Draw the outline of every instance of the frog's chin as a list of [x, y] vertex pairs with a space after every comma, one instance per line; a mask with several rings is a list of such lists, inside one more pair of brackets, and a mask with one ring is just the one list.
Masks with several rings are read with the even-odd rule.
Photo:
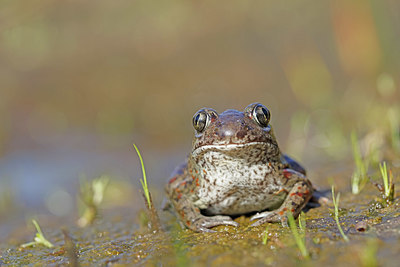
[[204, 145], [199, 147], [195, 149], [191, 152], [192, 157], [196, 157], [207, 152], [212, 151], [224, 153], [225, 152], [230, 152], [243, 150], [252, 149], [252, 148], [256, 149], [271, 150], [269, 149], [276, 150], [280, 150], [274, 144], [265, 142], [248, 142], [250, 143], [240, 144], [224, 144]]

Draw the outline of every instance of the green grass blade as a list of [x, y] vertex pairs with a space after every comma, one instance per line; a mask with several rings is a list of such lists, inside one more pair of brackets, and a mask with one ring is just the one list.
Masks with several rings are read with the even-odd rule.
[[262, 242], [265, 246], [267, 244], [268, 238], [268, 224], [265, 229], [265, 230], [262, 240]]
[[43, 232], [42, 232], [40, 227], [36, 220], [32, 220], [33, 225], [34, 224], [37, 231], [36, 236], [34, 239], [35, 242], [39, 244], [41, 244], [49, 248], [51, 248], [55, 246], [49, 241], [45, 238]]
[[137, 153], [140, 160], [141, 165], [142, 169], [143, 179], [140, 180], [142, 186], [147, 202], [149, 208], [150, 210], [152, 206], [151, 205], [150, 195], [147, 182], [146, 173], [143, 160], [139, 150], [135, 144], [133, 144], [134, 147]]
[[352, 176], [352, 193], [354, 194], [358, 194], [362, 190], [365, 185], [367, 181], [367, 170], [368, 162], [365, 162], [365, 159], [363, 159], [361, 153], [357, 135], [355, 131], [352, 131], [351, 136], [351, 141], [353, 153], [354, 160], [355, 162], [356, 168]]
[[287, 215], [289, 226], [292, 232], [297, 245], [301, 253], [304, 258], [308, 258], [309, 256], [309, 254], [305, 245], [304, 236], [301, 236], [298, 231], [296, 223], [292, 213], [288, 211]]
[[383, 164], [380, 163], [379, 166], [383, 181], [384, 187], [384, 192], [386, 197], [389, 197], [390, 193], [390, 188], [388, 175], [386, 162], [383, 162]]
[[340, 197], [340, 193], [338, 193], [337, 198], [335, 198], [334, 187], [333, 185], [332, 188], [332, 200], [334, 205], [334, 209], [335, 219], [337, 225], [340, 233], [345, 241], [348, 242], [349, 242], [349, 239], [345, 234], [340, 224], [339, 219], [339, 209], [338, 209]]
[[304, 233], [305, 233], [306, 225], [305, 214], [302, 210], [301, 213], [300, 212], [298, 219], [299, 217], [299, 227], [303, 232]]
[[24, 248], [29, 247], [36, 245], [43, 245], [49, 248], [51, 248], [55, 246], [49, 241], [45, 238], [43, 232], [42, 232], [40, 227], [36, 220], [33, 219], [32, 222], [33, 223], [35, 227], [37, 232], [35, 237], [34, 240], [34, 241], [23, 244], [20, 247]]

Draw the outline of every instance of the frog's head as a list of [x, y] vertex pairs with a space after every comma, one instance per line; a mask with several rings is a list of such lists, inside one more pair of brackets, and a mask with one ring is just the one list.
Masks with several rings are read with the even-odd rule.
[[239, 155], [241, 151], [252, 151], [252, 149], [263, 150], [270, 160], [278, 160], [280, 156], [278, 145], [269, 122], [271, 115], [269, 110], [263, 105], [259, 103], [253, 103], [246, 107], [243, 112], [231, 109], [219, 114], [213, 109], [205, 108], [198, 110], [193, 117], [193, 126], [195, 130], [195, 136], [193, 142], [192, 156], [195, 157], [203, 154], [208, 151], [217, 151], [229, 154], [232, 156]]

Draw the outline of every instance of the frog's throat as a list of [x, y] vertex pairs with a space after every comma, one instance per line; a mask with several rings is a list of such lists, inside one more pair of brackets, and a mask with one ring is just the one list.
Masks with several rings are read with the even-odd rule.
[[244, 149], [253, 146], [263, 146], [268, 149], [274, 149], [279, 150], [277, 146], [274, 144], [266, 142], [248, 142], [250, 143], [240, 144], [228, 144], [208, 145], [204, 145], [199, 147], [195, 149], [191, 152], [192, 157], [196, 157], [203, 153], [207, 152], [208, 151], [218, 151], [222, 152], [225, 151], [229, 151], [237, 149]]

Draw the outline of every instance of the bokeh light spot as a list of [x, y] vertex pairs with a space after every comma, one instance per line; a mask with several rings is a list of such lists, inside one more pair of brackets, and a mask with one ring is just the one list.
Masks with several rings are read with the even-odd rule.
[[73, 199], [71, 195], [67, 192], [61, 189], [57, 189], [53, 191], [52, 191], [45, 200], [45, 203], [48, 210], [53, 214], [57, 216], [65, 216], [69, 214], [72, 210], [73, 204]]
[[379, 93], [383, 96], [390, 96], [394, 94], [396, 90], [395, 84], [394, 80], [392, 76], [386, 73], [381, 73], [377, 79], [377, 88]]

